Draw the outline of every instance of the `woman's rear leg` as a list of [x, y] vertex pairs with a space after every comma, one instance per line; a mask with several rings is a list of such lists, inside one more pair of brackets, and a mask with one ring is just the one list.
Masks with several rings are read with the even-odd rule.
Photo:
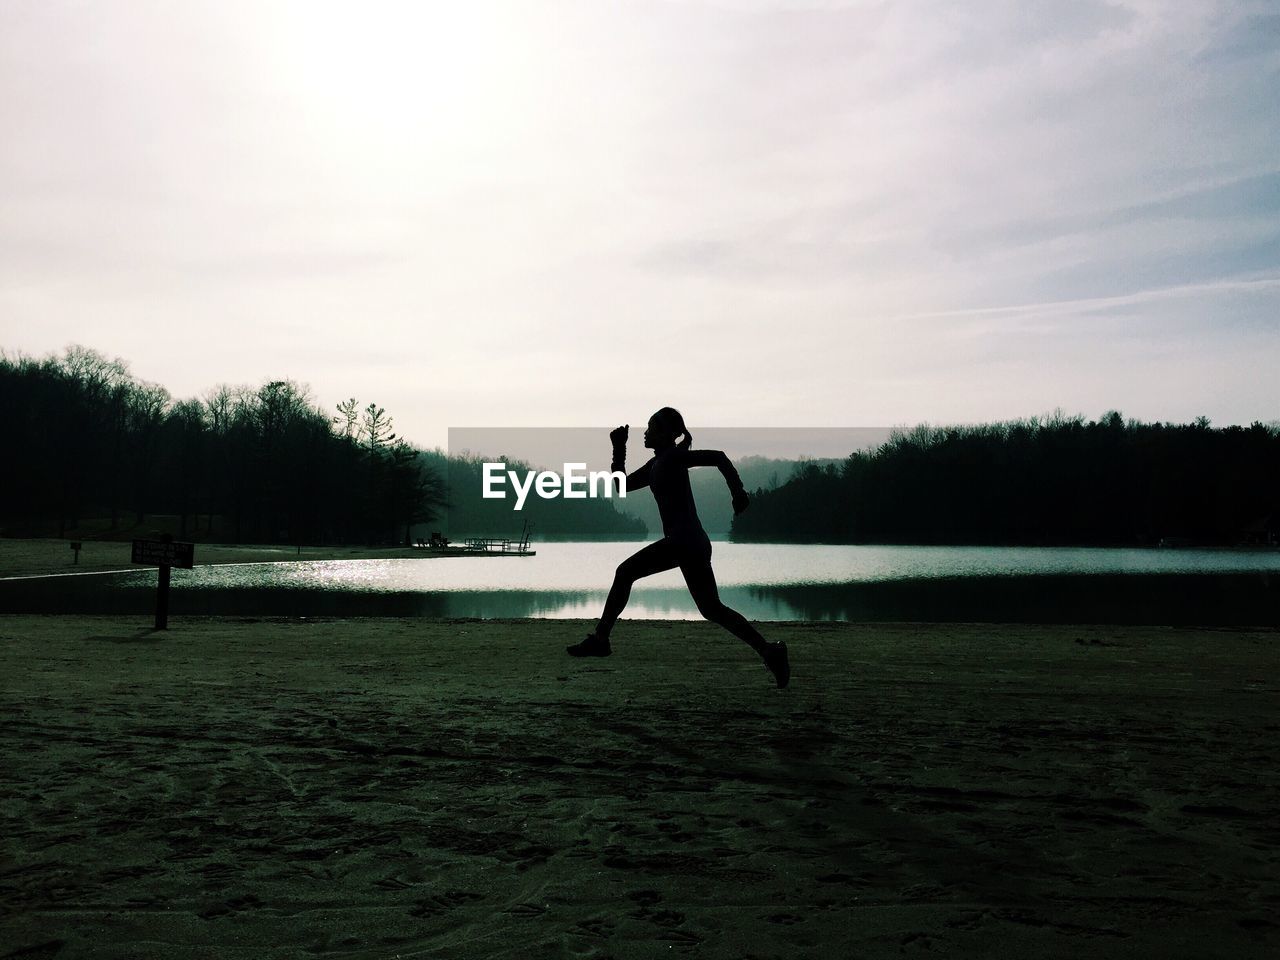
[[778, 687], [787, 687], [790, 676], [789, 658], [785, 643], [780, 641], [769, 643], [740, 613], [724, 604], [719, 597], [713, 570], [709, 564], [691, 564], [681, 568], [692, 596], [700, 613], [708, 620], [724, 627], [758, 653], [774, 676]]
[[707, 564], [681, 567], [691, 594], [701, 615], [708, 620], [724, 627], [763, 656], [769, 644], [741, 614], [724, 604], [718, 594], [718, 589], [711, 566]]

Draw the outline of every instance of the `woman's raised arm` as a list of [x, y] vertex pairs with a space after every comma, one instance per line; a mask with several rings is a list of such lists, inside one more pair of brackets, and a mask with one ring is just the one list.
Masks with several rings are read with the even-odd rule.
[[[629, 431], [629, 424], [617, 428], [609, 433], [613, 451], [611, 471], [625, 473], [626, 447]], [[626, 492], [650, 486], [650, 460], [626, 477]]]

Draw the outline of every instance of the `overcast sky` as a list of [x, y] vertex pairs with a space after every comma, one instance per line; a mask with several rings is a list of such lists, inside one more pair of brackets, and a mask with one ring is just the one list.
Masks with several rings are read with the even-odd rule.
[[661, 405], [680, 406], [691, 426], [863, 426], [1007, 419], [1054, 411], [1184, 421], [1203, 413], [1218, 423], [1280, 420], [1280, 10], [1275, 3], [1198, 0], [755, 2], [333, 3], [0, 1], [0, 348], [40, 356], [77, 342], [128, 361], [134, 373], [185, 398], [220, 383], [305, 382], [326, 409], [349, 396], [386, 407], [409, 440], [443, 446], [448, 427], [636, 424]]

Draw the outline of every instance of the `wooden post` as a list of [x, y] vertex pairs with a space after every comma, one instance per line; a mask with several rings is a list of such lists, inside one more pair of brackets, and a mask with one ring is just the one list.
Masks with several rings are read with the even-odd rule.
[[159, 570], [159, 576], [155, 622], [155, 630], [167, 630], [171, 571], [171, 567], [167, 565], [160, 565]]
[[172, 566], [190, 569], [194, 566], [194, 544], [187, 542], [175, 543], [171, 536], [166, 535], [160, 540], [134, 540], [132, 550], [132, 562], [158, 567], [158, 585], [155, 620], [155, 630], [166, 630], [168, 623], [169, 599]]
[[79, 554], [82, 547], [82, 543], [78, 541], [73, 541], [69, 544], [74, 553], [73, 565], [78, 565]]
[[[155, 630], [167, 630], [171, 573], [171, 566], [162, 562], [159, 566], [157, 602], [155, 621]], [[165, 534], [160, 537], [162, 543], [167, 545], [173, 543], [173, 537], [169, 534]]]

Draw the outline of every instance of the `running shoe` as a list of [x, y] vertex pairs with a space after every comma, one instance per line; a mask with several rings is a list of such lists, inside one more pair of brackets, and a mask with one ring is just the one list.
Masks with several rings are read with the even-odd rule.
[[611, 649], [608, 639], [600, 639], [592, 632], [582, 641], [566, 648], [569, 655], [579, 657], [593, 656], [604, 657], [611, 655]]
[[790, 675], [790, 669], [787, 648], [784, 641], [777, 641], [768, 644], [763, 654], [765, 664], [775, 677], [778, 688], [784, 688], [788, 686]]

